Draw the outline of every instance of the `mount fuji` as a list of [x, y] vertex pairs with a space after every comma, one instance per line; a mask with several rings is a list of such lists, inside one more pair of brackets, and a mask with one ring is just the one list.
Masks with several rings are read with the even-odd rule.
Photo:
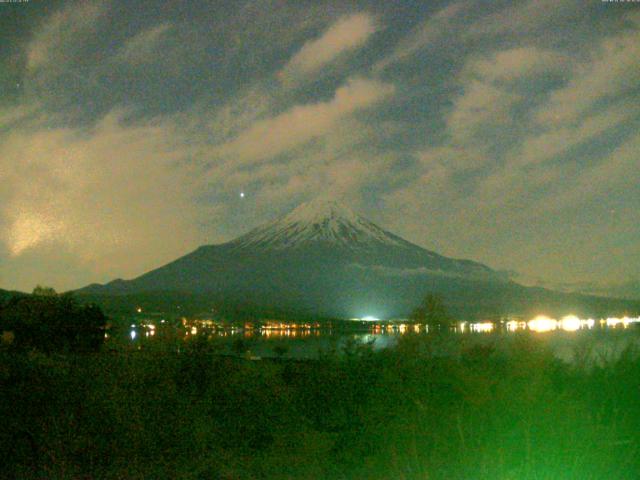
[[104, 285], [93, 284], [76, 292], [102, 297], [161, 294], [178, 298], [182, 295], [195, 295], [212, 301], [254, 306], [269, 311], [278, 310], [336, 317], [394, 317], [406, 315], [426, 293], [440, 293], [455, 314], [468, 316], [479, 313], [500, 312], [510, 309], [514, 299], [531, 296], [535, 289], [528, 289], [505, 279], [499, 272], [474, 261], [449, 258], [423, 248], [385, 230], [336, 201], [317, 199], [299, 206], [288, 214], [258, 227], [227, 243], [201, 246], [194, 251], [170, 263], [131, 280], [116, 280]]

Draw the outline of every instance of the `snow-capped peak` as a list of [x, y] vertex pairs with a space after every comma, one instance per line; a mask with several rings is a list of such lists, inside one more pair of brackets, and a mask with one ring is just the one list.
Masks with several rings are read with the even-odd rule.
[[242, 247], [254, 246], [277, 249], [295, 247], [305, 244], [317, 242], [334, 244], [351, 248], [357, 248], [383, 244], [397, 246], [408, 246], [407, 242], [385, 231], [337, 201], [319, 198], [300, 205], [284, 216], [257, 228], [238, 238], [232, 243]]
[[339, 219], [350, 222], [357, 222], [359, 218], [352, 210], [334, 200], [327, 200], [323, 198], [317, 198], [308, 202], [301, 204], [282, 218], [282, 222], [287, 223], [319, 224], [327, 220], [335, 219]]

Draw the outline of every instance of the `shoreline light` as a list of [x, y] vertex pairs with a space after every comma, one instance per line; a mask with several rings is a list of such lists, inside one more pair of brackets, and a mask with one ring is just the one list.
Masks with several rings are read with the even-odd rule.
[[541, 333], [550, 331], [558, 329], [558, 321], [547, 316], [543, 315], [539, 315], [528, 322], [527, 325], [530, 330]]
[[482, 322], [478, 323], [474, 323], [470, 324], [470, 331], [474, 332], [487, 333], [492, 332], [494, 329], [494, 324], [491, 322]]
[[581, 320], [577, 316], [573, 315], [567, 315], [560, 320], [560, 329], [571, 332], [572, 331], [576, 331], [582, 328], [583, 324]]

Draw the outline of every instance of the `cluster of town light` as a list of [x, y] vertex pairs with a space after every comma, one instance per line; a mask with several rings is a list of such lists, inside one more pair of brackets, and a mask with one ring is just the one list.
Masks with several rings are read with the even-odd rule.
[[[591, 329], [596, 325], [596, 321], [592, 318], [582, 319], [574, 315], [568, 315], [558, 320], [544, 315], [539, 315], [528, 321], [516, 321], [514, 320], [506, 322], [506, 329], [511, 332], [521, 330], [528, 330], [541, 333], [559, 330], [570, 332], [586, 329]], [[613, 317], [599, 320], [599, 324], [604, 327], [614, 328], [619, 327], [627, 328], [631, 324], [640, 322], [640, 317], [632, 318], [626, 316], [621, 318]], [[460, 332], [465, 332], [467, 329], [472, 332], [490, 332], [494, 330], [495, 324], [491, 322], [486, 322], [470, 323], [462, 322], [459, 326]]]
[[[519, 321], [513, 320], [502, 323], [508, 332], [512, 332], [526, 330], [541, 333], [559, 330], [571, 332], [593, 328], [597, 323], [593, 318], [582, 319], [574, 315], [567, 315], [559, 320], [543, 315], [539, 315], [528, 321]], [[412, 324], [414, 325], [389, 323], [385, 325], [375, 324], [372, 328], [373, 333], [404, 333], [410, 330], [419, 333], [422, 327], [428, 332], [427, 325]], [[497, 327], [496, 323], [488, 321], [482, 322], [460, 322], [455, 325], [455, 330], [460, 333], [472, 332], [481, 333], [493, 332]], [[620, 327], [625, 328], [634, 323], [640, 323], [640, 317], [635, 318], [625, 317], [609, 317], [598, 322], [600, 326], [612, 328]], [[365, 320], [363, 318], [351, 320]]]
[[[523, 321], [511, 320], [503, 323], [507, 331], [511, 332], [522, 330], [528, 330], [541, 333], [558, 330], [570, 332], [586, 329], [592, 329], [598, 322], [601, 327], [608, 327], [612, 328], [619, 327], [627, 328], [631, 323], [640, 323], [640, 317], [632, 318], [627, 316], [623, 317], [611, 317], [597, 321], [592, 318], [582, 319], [575, 315], [571, 314], [558, 319], [552, 318], [545, 315], [539, 315], [527, 321]], [[461, 333], [470, 332], [488, 333], [494, 331], [497, 326], [495, 322], [486, 321], [482, 322], [460, 322], [455, 325], [455, 330]], [[366, 316], [359, 318], [352, 318], [351, 321], [364, 321], [376, 323], [373, 328], [377, 331], [399, 331], [402, 333], [408, 329], [405, 324], [389, 323], [386, 328], [379, 328], [377, 323], [381, 320], [372, 316]]]

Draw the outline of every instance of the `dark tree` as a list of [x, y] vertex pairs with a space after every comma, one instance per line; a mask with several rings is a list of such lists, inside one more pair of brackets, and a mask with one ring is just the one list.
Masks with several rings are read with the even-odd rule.
[[435, 294], [427, 294], [418, 307], [413, 310], [410, 316], [411, 322], [426, 324], [433, 329], [438, 329], [447, 331], [453, 320], [447, 311], [443, 301], [441, 297]]
[[21, 349], [35, 349], [48, 352], [70, 351], [74, 352], [89, 351], [97, 351], [102, 345], [107, 318], [98, 306], [92, 305], [81, 306], [70, 294], [57, 295], [52, 288], [37, 287], [32, 295], [11, 298], [8, 303], [0, 309], [0, 331], [13, 332], [13, 347]]
[[58, 295], [54, 288], [37, 285], [34, 289], [31, 295], [38, 296], [51, 297], [55, 297]]

